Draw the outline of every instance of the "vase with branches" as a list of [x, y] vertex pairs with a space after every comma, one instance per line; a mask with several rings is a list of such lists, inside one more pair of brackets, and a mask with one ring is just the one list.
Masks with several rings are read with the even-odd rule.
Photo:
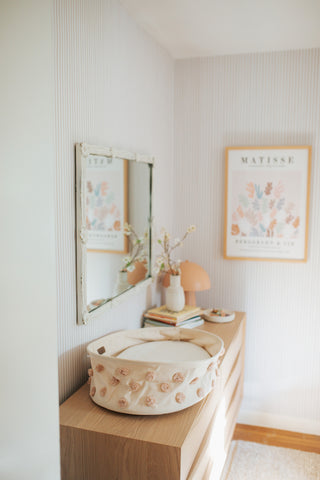
[[171, 236], [163, 227], [160, 237], [157, 241], [162, 248], [162, 253], [156, 257], [156, 264], [153, 270], [155, 274], [157, 274], [162, 271], [170, 274], [171, 275], [180, 275], [181, 272], [180, 267], [181, 260], [174, 260], [172, 257], [173, 252], [177, 247], [182, 246], [184, 241], [188, 235], [196, 230], [196, 225], [190, 225], [181, 239], [177, 238], [171, 241]]
[[126, 223], [124, 226], [124, 234], [128, 236], [129, 240], [129, 254], [123, 258], [123, 266], [121, 270], [123, 272], [131, 272], [135, 270], [135, 262], [147, 262], [147, 251], [148, 231], [146, 230], [143, 236], [138, 236], [138, 235], [132, 225]]
[[161, 254], [157, 256], [155, 265], [153, 271], [156, 275], [161, 271], [170, 274], [170, 285], [167, 289], [166, 294], [166, 305], [169, 310], [176, 311], [180, 311], [184, 308], [185, 302], [184, 292], [181, 286], [181, 270], [180, 268], [181, 260], [173, 260], [173, 252], [180, 246], [182, 246], [184, 241], [190, 233], [194, 232], [196, 229], [195, 225], [190, 225], [181, 239], [177, 238], [172, 241], [169, 233], [163, 228], [158, 243], [161, 246], [162, 250]]
[[[123, 233], [129, 237], [129, 253], [122, 260], [122, 268], [119, 270], [115, 284], [113, 293], [115, 296], [120, 294], [132, 285], [134, 285], [145, 278], [147, 271], [148, 247], [147, 249], [149, 235], [147, 230], [142, 237], [138, 235], [132, 225], [126, 223], [123, 229]], [[131, 273], [135, 271], [136, 275]]]

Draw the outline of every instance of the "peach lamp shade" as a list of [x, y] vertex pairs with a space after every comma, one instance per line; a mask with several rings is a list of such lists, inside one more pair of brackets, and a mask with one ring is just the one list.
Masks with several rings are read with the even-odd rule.
[[[185, 294], [185, 301], [186, 305], [196, 305], [196, 301], [195, 292], [209, 289], [211, 285], [210, 279], [206, 271], [199, 265], [193, 262], [187, 261], [183, 261], [180, 266], [181, 270], [181, 286], [183, 287]], [[168, 287], [170, 283], [170, 276], [168, 273], [164, 276], [163, 283], [163, 287]]]

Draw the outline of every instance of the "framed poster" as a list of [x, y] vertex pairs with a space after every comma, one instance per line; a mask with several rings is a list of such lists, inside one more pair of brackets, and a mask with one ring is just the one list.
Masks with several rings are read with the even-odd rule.
[[226, 147], [225, 208], [225, 227], [224, 258], [228, 259], [249, 260], [265, 260], [307, 262], [308, 224], [310, 176], [311, 164], [311, 146], [276, 146], [274, 147]]
[[86, 162], [86, 193], [85, 197], [86, 205], [86, 225], [88, 237], [87, 242], [87, 250], [92, 251], [98, 251], [118, 253], [128, 253], [128, 238], [123, 232], [124, 225], [127, 221], [128, 203], [128, 160], [119, 158], [95, 155], [88, 155]]

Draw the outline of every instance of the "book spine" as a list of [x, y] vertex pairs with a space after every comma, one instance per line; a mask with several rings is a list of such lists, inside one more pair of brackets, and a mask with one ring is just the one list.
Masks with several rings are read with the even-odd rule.
[[155, 314], [151, 314], [147, 313], [143, 315], [145, 316], [143, 317], [148, 318], [156, 320], [165, 322], [169, 322], [173, 324], [175, 324], [177, 323], [177, 319], [176, 319], [169, 317], [164, 316]]
[[155, 327], [174, 327], [174, 325], [168, 324], [164, 322], [160, 322], [146, 319], [144, 322], [144, 325], [147, 325]]
[[[150, 323], [149, 323], [147, 319], [146, 319], [144, 323], [144, 327], [162, 327], [160, 326], [167, 327], [173, 327], [177, 325], [174, 325], [168, 324], [164, 322]], [[198, 327], [204, 324], [204, 320], [201, 319], [199, 320], [181, 325], [181, 328], [188, 328], [190, 329]]]
[[174, 326], [178, 326], [180, 325], [182, 326], [191, 322], [201, 319], [201, 316], [197, 315], [186, 320], [180, 321], [175, 322], [170, 320], [165, 319], [154, 316], [148, 315], [144, 315], [144, 319], [147, 320], [155, 321], [157, 322], [169, 324]]
[[176, 323], [180, 323], [193, 317], [197, 315], [196, 313], [195, 313], [190, 316], [190, 314], [188, 314], [181, 316], [172, 317], [164, 315], [158, 314], [148, 313], [148, 312], [144, 314], [145, 319], [146, 318], [149, 318], [162, 321], [163, 320], [171, 321], [172, 322], [176, 324]]
[[194, 316], [187, 320], [182, 321], [184, 322], [180, 322], [177, 324], [182, 325], [187, 324], [201, 319], [201, 316]]
[[168, 324], [174, 326], [178, 325], [176, 323], [176, 322], [166, 319], [162, 319], [161, 317], [161, 319], [154, 317], [146, 317], [145, 315], [145, 320], [149, 320], [148, 319], [156, 321], [162, 323]]

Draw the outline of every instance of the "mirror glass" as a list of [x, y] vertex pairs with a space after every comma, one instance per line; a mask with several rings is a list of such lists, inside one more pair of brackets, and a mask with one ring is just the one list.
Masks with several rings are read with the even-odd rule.
[[85, 245], [81, 245], [82, 262], [86, 279], [83, 299], [86, 303], [86, 309], [88, 313], [92, 312], [103, 305], [151, 276], [150, 268], [151, 248], [151, 230], [150, 226], [151, 206], [152, 164], [119, 157], [91, 153], [82, 158], [82, 180], [81, 205], [82, 231], [84, 221], [86, 236]]

